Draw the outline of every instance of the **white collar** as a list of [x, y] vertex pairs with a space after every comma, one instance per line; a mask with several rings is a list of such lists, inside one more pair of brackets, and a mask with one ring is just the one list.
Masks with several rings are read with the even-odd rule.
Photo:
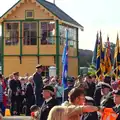
[[53, 97], [51, 97], [45, 100], [47, 104], [52, 98]]
[[120, 107], [120, 104], [119, 104], [115, 106], [118, 107], [116, 108]]

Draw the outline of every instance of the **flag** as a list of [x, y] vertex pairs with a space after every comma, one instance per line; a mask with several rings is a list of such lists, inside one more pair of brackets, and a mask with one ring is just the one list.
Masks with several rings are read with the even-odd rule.
[[[97, 52], [97, 46], [98, 40], [96, 36], [96, 40], [94, 50], [92, 60], [92, 64], [95, 65], [96, 65]], [[97, 34], [98, 34], [98, 33], [97, 32]]]
[[98, 80], [100, 75], [101, 74], [100, 63], [100, 42], [98, 34], [98, 32], [96, 37], [97, 43], [97, 52], [96, 65], [96, 74]]
[[105, 74], [110, 74], [112, 70], [112, 66], [111, 53], [110, 46], [109, 37], [107, 37], [107, 43], [105, 51]]
[[105, 66], [104, 55], [104, 50], [102, 42], [102, 34], [100, 30], [100, 64], [101, 74], [104, 74], [105, 70]]
[[119, 67], [120, 65], [118, 64], [120, 61], [120, 54], [119, 50], [120, 52], [119, 47], [119, 37], [117, 33], [116, 48], [115, 46], [114, 59], [114, 73], [117, 79], [119, 75], [119, 70], [120, 72]]
[[66, 41], [63, 52], [62, 59], [63, 70], [62, 73], [62, 83], [65, 89], [67, 87], [67, 83], [68, 71], [68, 30], [66, 30]]

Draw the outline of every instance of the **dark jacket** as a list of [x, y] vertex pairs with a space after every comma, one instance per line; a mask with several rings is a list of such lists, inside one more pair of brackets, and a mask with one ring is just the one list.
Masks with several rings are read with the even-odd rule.
[[33, 105], [35, 101], [33, 88], [31, 84], [32, 83], [27, 83], [26, 88], [26, 92], [25, 93], [26, 99], [29, 104]]
[[114, 100], [113, 99], [113, 95], [111, 91], [110, 93], [107, 94], [109, 95], [106, 95], [102, 102], [100, 103], [102, 103], [101, 106], [103, 106], [107, 108], [111, 108], [115, 106]]
[[98, 120], [98, 116], [97, 112], [93, 112], [91, 113], [85, 113], [82, 118], [82, 120]]
[[43, 86], [43, 82], [42, 77], [40, 73], [37, 72], [33, 74], [33, 78], [35, 87], [35, 93], [40, 93], [40, 91], [42, 91]]
[[15, 96], [18, 89], [21, 91], [22, 87], [21, 89], [21, 84], [19, 80], [14, 80], [14, 79], [10, 81], [10, 86], [9, 84], [11, 91], [12, 89], [12, 96], [14, 94]]
[[101, 92], [101, 87], [100, 86], [96, 86], [95, 92], [94, 95], [95, 104], [96, 106], [100, 106], [100, 102], [102, 97]]
[[40, 118], [40, 120], [47, 120], [48, 115], [51, 109], [56, 105], [58, 105], [58, 104], [57, 100], [53, 98], [53, 100], [52, 98], [49, 102], [45, 103], [45, 101], [41, 107]]
[[119, 113], [117, 119], [115, 120], [120, 120], [120, 105], [117, 109], [116, 105], [114, 108], [113, 106], [113, 110], [117, 113]]
[[86, 89], [87, 96], [93, 97], [94, 95], [95, 87], [95, 83], [92, 82], [92, 83], [87, 82], [88, 88], [89, 89]]

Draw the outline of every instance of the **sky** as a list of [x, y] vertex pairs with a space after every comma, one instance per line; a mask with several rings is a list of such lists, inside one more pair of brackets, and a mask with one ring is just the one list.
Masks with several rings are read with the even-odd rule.
[[[111, 42], [115, 43], [116, 42], [117, 32], [120, 36], [120, 12], [119, 14], [120, 9], [119, 8], [120, 4], [120, 0], [55, 0], [55, 1], [55, 4], [59, 7], [64, 11], [78, 22], [83, 26], [84, 26], [84, 30], [82, 33], [80, 30], [79, 35], [79, 48], [81, 49], [85, 49], [94, 50], [95, 43], [96, 39], [96, 34], [98, 30], [99, 33], [100, 29], [102, 31], [102, 35], [103, 41], [104, 43], [107, 39], [107, 36], [109, 36]], [[15, 4], [18, 0], [0, 0], [0, 16], [8, 10], [11, 6]], [[54, 0], [46, 0], [52, 2], [54, 1]]]

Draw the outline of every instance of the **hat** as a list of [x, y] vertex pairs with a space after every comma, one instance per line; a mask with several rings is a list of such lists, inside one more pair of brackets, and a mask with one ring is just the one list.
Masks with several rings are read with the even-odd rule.
[[38, 68], [42, 68], [42, 66], [43, 65], [39, 64], [35, 67]]
[[50, 85], [46, 85], [48, 86], [44, 86], [43, 90], [49, 91], [50, 93], [54, 94], [54, 88]]
[[101, 86], [102, 89], [107, 88], [112, 89], [112, 87], [107, 83], [103, 82], [102, 81]]
[[18, 75], [19, 77], [19, 72], [13, 72], [13, 75]]
[[45, 83], [49, 81], [48, 77], [47, 79], [46, 77], [43, 81], [43, 83]]
[[114, 93], [112, 94], [120, 95], [120, 90], [116, 90], [112, 92]]
[[68, 77], [67, 80], [68, 82], [72, 82], [73, 84], [74, 80], [72, 77]]
[[85, 97], [85, 98], [87, 102], [91, 102], [94, 103], [94, 99], [92, 97], [86, 96]]

